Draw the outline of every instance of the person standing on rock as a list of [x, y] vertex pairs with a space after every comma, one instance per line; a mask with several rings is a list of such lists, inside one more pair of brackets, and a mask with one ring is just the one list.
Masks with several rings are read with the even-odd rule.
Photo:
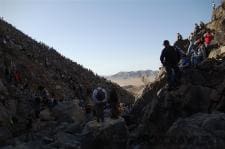
[[100, 119], [103, 123], [104, 121], [104, 107], [107, 100], [107, 93], [105, 89], [101, 87], [96, 88], [93, 92], [92, 97], [92, 98], [95, 105], [95, 109], [97, 120], [97, 122], [100, 122]]
[[165, 68], [167, 73], [168, 89], [169, 90], [171, 90], [175, 88], [179, 80], [180, 76], [180, 71], [178, 65], [180, 58], [179, 59], [179, 54], [174, 47], [171, 46], [168, 40], [165, 40], [163, 43], [164, 47], [165, 47], [162, 51], [160, 58], [161, 63], [162, 63]]

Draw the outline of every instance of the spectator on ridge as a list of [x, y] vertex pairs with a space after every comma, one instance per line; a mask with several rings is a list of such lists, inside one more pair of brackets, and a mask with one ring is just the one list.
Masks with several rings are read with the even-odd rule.
[[183, 38], [181, 34], [179, 33], [177, 33], [177, 40], [174, 44], [175, 47], [178, 47], [184, 51], [187, 51], [189, 43], [189, 41], [187, 40], [183, 40]]
[[180, 71], [178, 67], [179, 57], [179, 55], [175, 48], [171, 46], [168, 40], [165, 40], [163, 43], [163, 44], [165, 47], [162, 51], [160, 58], [161, 62], [165, 68], [167, 73], [168, 89], [169, 90], [171, 90], [175, 88], [179, 80], [180, 76]]
[[181, 34], [179, 33], [177, 33], [177, 40], [183, 40], [183, 38]]
[[200, 24], [200, 30], [202, 30], [206, 29], [206, 27], [205, 23], [201, 21]]
[[204, 42], [206, 47], [208, 47], [211, 43], [214, 37], [212, 34], [209, 29], [208, 29], [206, 33], [204, 35]]
[[204, 45], [203, 41], [201, 41], [198, 46], [198, 47], [193, 50], [191, 56], [191, 60], [192, 66], [196, 67], [200, 62], [206, 58], [205, 46]]
[[175, 49], [178, 53], [178, 55], [180, 59], [179, 64], [179, 68], [183, 69], [184, 68], [188, 67], [189, 65], [189, 60], [187, 55], [186, 57], [186, 53], [180, 48], [176, 46], [174, 46]]
[[197, 35], [198, 35], [198, 34], [200, 30], [200, 28], [198, 24], [196, 23], [195, 22], [195, 27], [194, 34]]

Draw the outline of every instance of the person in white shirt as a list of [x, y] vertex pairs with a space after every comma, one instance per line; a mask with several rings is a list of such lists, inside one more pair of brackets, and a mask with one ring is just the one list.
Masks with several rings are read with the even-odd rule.
[[101, 122], [104, 122], [104, 107], [107, 101], [107, 93], [105, 89], [101, 87], [99, 87], [97, 88], [93, 91], [92, 97], [93, 101], [95, 104], [95, 111], [97, 119], [97, 122], [100, 122], [101, 119]]

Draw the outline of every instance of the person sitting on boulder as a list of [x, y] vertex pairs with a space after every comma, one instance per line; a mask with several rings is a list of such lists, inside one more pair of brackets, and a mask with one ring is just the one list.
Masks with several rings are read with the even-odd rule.
[[111, 118], [116, 119], [119, 117], [120, 111], [119, 109], [120, 105], [119, 101], [118, 96], [115, 89], [112, 89], [112, 92], [111, 90], [110, 95], [109, 102], [111, 106]]
[[206, 56], [205, 47], [203, 42], [200, 42], [197, 48], [194, 49], [191, 56], [191, 62], [192, 66], [196, 67], [200, 62], [206, 58]]
[[178, 66], [179, 60], [180, 60], [179, 55], [175, 48], [171, 46], [168, 40], [165, 40], [163, 43], [163, 44], [165, 47], [162, 51], [160, 58], [161, 62], [165, 68], [167, 73], [168, 89], [169, 90], [171, 90], [176, 87], [177, 84], [179, 80], [180, 76], [180, 71]]
[[189, 66], [189, 61], [188, 57], [187, 57], [185, 52], [180, 48], [178, 46], [174, 46], [175, 50], [177, 51], [180, 58], [180, 60], [178, 65], [180, 69], [181, 69], [185, 68]]
[[209, 29], [208, 29], [206, 33], [204, 35], [204, 41], [206, 49], [208, 47], [209, 47], [213, 39], [214, 38]]
[[97, 118], [97, 122], [100, 122], [100, 119], [103, 123], [104, 121], [104, 107], [107, 100], [107, 93], [105, 89], [100, 87], [96, 88], [93, 92], [92, 97], [93, 101], [95, 104], [95, 113]]

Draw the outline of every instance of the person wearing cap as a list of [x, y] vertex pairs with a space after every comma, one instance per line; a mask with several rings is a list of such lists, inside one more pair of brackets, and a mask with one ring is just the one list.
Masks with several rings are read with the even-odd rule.
[[164, 40], [163, 45], [164, 45], [164, 49], [162, 51], [160, 58], [160, 60], [163, 65], [164, 66], [167, 73], [168, 90], [171, 90], [175, 88], [178, 83], [180, 76], [180, 71], [178, 65], [180, 58], [179, 54], [174, 47], [171, 46], [168, 40]]

